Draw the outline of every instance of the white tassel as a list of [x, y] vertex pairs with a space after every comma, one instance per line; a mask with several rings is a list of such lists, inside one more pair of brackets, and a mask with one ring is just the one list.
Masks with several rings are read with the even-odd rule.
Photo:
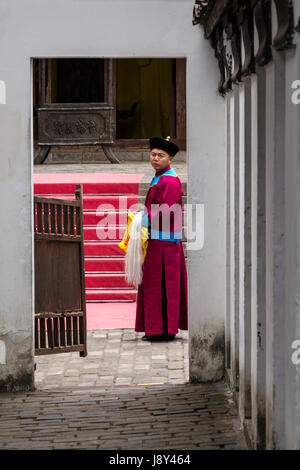
[[143, 264], [142, 236], [142, 217], [144, 213], [143, 211], [136, 213], [131, 223], [130, 230], [130, 236], [129, 240], [128, 247], [125, 259], [125, 265], [126, 279], [129, 284], [134, 284], [136, 287], [142, 282], [143, 272], [142, 268]]

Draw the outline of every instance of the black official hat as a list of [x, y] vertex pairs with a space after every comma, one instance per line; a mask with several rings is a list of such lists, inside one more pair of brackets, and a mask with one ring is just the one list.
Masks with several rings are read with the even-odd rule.
[[176, 156], [175, 155], [179, 150], [178, 146], [174, 143], [170, 141], [170, 137], [169, 136], [165, 139], [160, 138], [156, 137], [153, 137], [149, 139], [150, 149], [151, 150], [154, 148], [160, 149], [165, 151], [172, 157]]

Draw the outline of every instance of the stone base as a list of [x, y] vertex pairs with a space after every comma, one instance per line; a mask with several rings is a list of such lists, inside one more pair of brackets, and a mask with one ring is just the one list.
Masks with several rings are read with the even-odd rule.
[[34, 380], [34, 376], [33, 372], [31, 373], [21, 372], [16, 376], [9, 375], [4, 379], [0, 379], [0, 393], [22, 392], [27, 391], [35, 391]]
[[0, 342], [2, 346], [2, 350], [0, 366], [0, 393], [27, 391], [34, 390], [34, 364], [32, 331], [28, 332], [16, 331], [14, 332], [10, 331], [9, 333], [3, 334], [1, 336]]

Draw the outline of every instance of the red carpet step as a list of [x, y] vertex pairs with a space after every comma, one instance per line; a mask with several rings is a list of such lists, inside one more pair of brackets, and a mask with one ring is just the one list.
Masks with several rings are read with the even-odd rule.
[[96, 212], [92, 211], [88, 211], [84, 209], [84, 216], [83, 218], [85, 226], [94, 226], [101, 222], [102, 223], [109, 223], [113, 225], [118, 224], [123, 225], [127, 225], [127, 211], [100, 211]]
[[104, 225], [99, 224], [98, 226], [84, 226], [84, 240], [89, 241], [98, 241], [100, 237], [102, 239], [107, 238], [111, 240], [121, 240], [125, 234], [126, 226], [122, 226], [112, 225], [108, 227]]
[[85, 257], [85, 271], [94, 272], [124, 272], [125, 266], [125, 260], [123, 256], [119, 258], [118, 257], [112, 258], [114, 257], [101, 258], [93, 258]]
[[56, 174], [52, 173], [34, 174], [34, 194], [47, 195], [75, 195], [75, 184], [83, 184], [83, 193], [87, 195], [104, 195], [108, 194], [115, 195], [133, 195], [138, 194], [138, 185], [144, 175], [128, 174], [118, 174], [94, 173], [90, 174], [84, 173], [60, 173]]
[[125, 279], [125, 274], [121, 273], [110, 273], [106, 272], [104, 273], [86, 273], [86, 288], [112, 288], [117, 289], [135, 287], [133, 286], [128, 286], [128, 285]]
[[[122, 212], [126, 211], [131, 208], [135, 211], [135, 206], [137, 201], [136, 196], [128, 195], [119, 195], [115, 196], [109, 195], [98, 195], [92, 196], [88, 195], [84, 195], [83, 203], [83, 207], [85, 210], [98, 212], [104, 212], [104, 213], [113, 211]], [[67, 194], [58, 194], [60, 193], [51, 196], [54, 197], [61, 198], [69, 200], [74, 200], [75, 196]], [[37, 192], [34, 193], [37, 194]]]
[[119, 301], [128, 302], [136, 302], [136, 291], [133, 289], [124, 289], [120, 290], [116, 289], [87, 289], [87, 302], [121, 302]]
[[84, 248], [85, 252], [85, 256], [92, 257], [119, 257], [125, 254], [118, 246], [119, 240], [114, 241], [106, 241], [86, 242]]
[[[34, 194], [67, 199], [75, 199], [75, 184], [83, 184], [83, 212], [86, 285], [86, 300], [90, 304], [113, 302], [115, 306], [136, 301], [136, 288], [128, 285], [125, 278], [125, 263], [124, 252], [117, 246], [122, 238], [126, 228], [127, 220], [127, 212], [130, 208], [134, 210], [138, 200], [139, 183], [144, 175], [127, 174], [81, 173], [70, 173], [50, 174], [34, 174]], [[133, 310], [130, 310], [131, 314], [131, 324]]]

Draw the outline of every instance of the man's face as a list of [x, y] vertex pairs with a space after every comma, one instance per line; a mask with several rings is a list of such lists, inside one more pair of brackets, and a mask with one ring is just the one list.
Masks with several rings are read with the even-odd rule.
[[172, 158], [168, 153], [163, 150], [155, 148], [151, 150], [150, 155], [150, 162], [155, 171], [159, 171], [164, 169], [165, 168], [171, 163], [172, 159]]

